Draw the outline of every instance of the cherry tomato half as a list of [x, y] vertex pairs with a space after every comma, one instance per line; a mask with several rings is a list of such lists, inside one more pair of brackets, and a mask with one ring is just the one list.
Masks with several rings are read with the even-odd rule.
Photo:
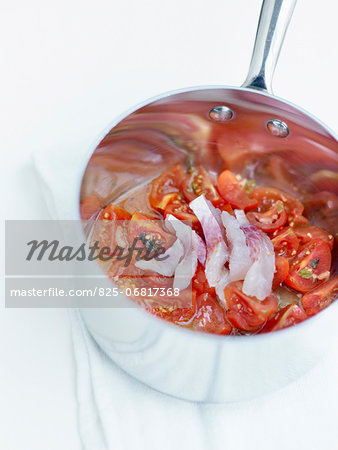
[[[128, 229], [128, 234], [129, 242], [131, 245], [136, 241], [136, 247], [141, 249], [139, 256], [145, 256], [146, 252], [148, 252], [147, 257], [154, 255], [158, 252], [163, 252], [173, 244], [175, 240], [175, 236], [165, 231], [160, 220], [150, 218], [136, 211], [129, 222]], [[133, 256], [133, 260], [137, 257], [138, 253], [136, 251]]]
[[310, 226], [304, 226], [294, 227], [294, 232], [299, 240], [301, 245], [307, 244], [309, 242], [313, 239], [321, 239], [328, 244], [331, 250], [333, 249], [334, 239], [332, 235], [327, 231], [322, 228], [317, 227], [309, 225]]
[[200, 195], [204, 194], [207, 200], [211, 201], [211, 203], [215, 206], [223, 202], [215, 187], [210, 175], [201, 165], [196, 167], [191, 167], [185, 177], [183, 184], [183, 192], [185, 197], [188, 202], [190, 202]]
[[180, 163], [176, 165], [165, 171], [160, 176], [153, 180], [149, 197], [149, 200], [152, 207], [164, 210], [168, 203], [174, 198], [173, 194], [180, 193], [183, 180], [185, 176], [184, 170]]
[[290, 224], [302, 224], [307, 223], [307, 219], [302, 216], [304, 209], [304, 205], [296, 198], [276, 188], [257, 188], [252, 191], [251, 197], [252, 199], [256, 199], [259, 203], [259, 212], [264, 212], [268, 210], [278, 201], [282, 201], [284, 205], [288, 218]]
[[271, 294], [262, 301], [261, 301], [256, 298], [247, 295], [242, 292], [243, 281], [236, 281], [228, 284], [225, 288], [224, 293], [226, 302], [228, 306], [227, 317], [234, 327], [244, 331], [257, 331], [278, 308], [278, 298], [273, 294]]
[[205, 293], [198, 296], [196, 302], [196, 313], [190, 325], [192, 329], [199, 331], [222, 335], [228, 335], [232, 331], [232, 327], [228, 321], [227, 321], [225, 312], [216, 299], [212, 295]]
[[275, 265], [276, 269], [273, 280], [272, 289], [276, 289], [282, 282], [284, 282], [289, 272], [289, 261], [284, 257], [276, 255], [275, 260]]
[[270, 209], [265, 212], [260, 213], [258, 212], [248, 212], [247, 215], [248, 220], [255, 226], [265, 232], [272, 232], [282, 227], [286, 223], [287, 219], [287, 214], [283, 204], [281, 201], [277, 201]]
[[312, 316], [316, 314], [323, 309], [330, 305], [338, 296], [338, 275], [337, 275], [321, 285], [306, 293], [302, 298], [302, 304], [304, 309], [308, 316]]
[[224, 170], [220, 175], [218, 179], [217, 186], [220, 193], [223, 199], [227, 202], [234, 208], [248, 210], [258, 207], [258, 201], [255, 199], [249, 198], [245, 190], [241, 185], [239, 181], [236, 177], [232, 172], [228, 170]]
[[182, 199], [180, 194], [174, 194], [173, 198], [169, 201], [166, 207], [165, 206], [164, 217], [170, 214], [183, 221], [190, 221], [193, 228], [199, 227], [199, 222], [196, 216], [189, 207], [189, 205]]
[[313, 239], [307, 244], [301, 247], [291, 263], [288, 276], [285, 281], [287, 285], [301, 292], [307, 292], [326, 280], [330, 276], [331, 258], [331, 253], [329, 245], [320, 239]]
[[280, 256], [284, 256], [286, 258], [292, 258], [295, 256], [299, 246], [299, 241], [295, 232], [292, 227], [285, 227], [273, 234], [271, 241], [274, 247], [275, 253]]
[[280, 310], [271, 317], [269, 319], [263, 329], [262, 333], [279, 330], [285, 328], [292, 326], [303, 321], [308, 318], [305, 313], [298, 305], [290, 304]]

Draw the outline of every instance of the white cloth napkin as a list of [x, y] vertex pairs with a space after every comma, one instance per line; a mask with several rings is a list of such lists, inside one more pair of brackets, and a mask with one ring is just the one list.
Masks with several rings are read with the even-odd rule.
[[[279, 391], [248, 402], [221, 404], [200, 404], [178, 400], [155, 391], [130, 377], [108, 358], [95, 343], [84, 326], [78, 311], [74, 310], [70, 314], [72, 325], [72, 334], [76, 372], [76, 393], [78, 402], [78, 425], [84, 450], [191, 450], [245, 450], [249, 449], [300, 450], [315, 450], [322, 448], [329, 450], [337, 450], [338, 446], [338, 345], [333, 346], [327, 356], [313, 369], [300, 379]], [[52, 216], [65, 219], [73, 218], [72, 209], [74, 204], [71, 196], [73, 168], [80, 161], [75, 152], [57, 150], [49, 152], [45, 151], [34, 154], [35, 169]]]

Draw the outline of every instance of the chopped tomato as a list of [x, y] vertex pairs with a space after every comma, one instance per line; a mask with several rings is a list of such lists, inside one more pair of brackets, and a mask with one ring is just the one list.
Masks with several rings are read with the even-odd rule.
[[264, 212], [268, 210], [278, 201], [282, 201], [284, 205], [288, 218], [289, 222], [291, 225], [303, 223], [307, 223], [307, 219], [302, 216], [304, 209], [304, 205], [296, 198], [276, 188], [257, 188], [252, 191], [251, 198], [256, 199], [259, 203], [259, 212]]
[[203, 266], [199, 263], [196, 270], [192, 283], [193, 288], [199, 293], [207, 293], [213, 295], [211, 296], [215, 296], [215, 288], [209, 286], [209, 284], [206, 278], [205, 272]]
[[207, 200], [209, 200], [212, 204], [216, 206], [223, 202], [215, 187], [210, 175], [201, 165], [196, 167], [191, 167], [185, 177], [183, 184], [183, 192], [185, 197], [188, 202], [190, 202], [200, 195], [204, 194]]
[[227, 201], [233, 208], [248, 210], [258, 207], [258, 200], [249, 198], [245, 190], [241, 185], [239, 181], [236, 177], [232, 172], [228, 170], [224, 170], [220, 175], [218, 179], [217, 186], [220, 193], [223, 199]]
[[288, 276], [285, 281], [287, 285], [301, 292], [307, 292], [326, 280], [330, 276], [331, 256], [330, 246], [321, 239], [314, 239], [299, 249], [294, 259], [291, 263]]
[[265, 212], [260, 213], [258, 212], [248, 212], [247, 215], [248, 220], [255, 226], [265, 232], [272, 232], [282, 227], [286, 223], [287, 219], [287, 214], [283, 204], [281, 201], [277, 201], [270, 209]]
[[312, 316], [316, 314], [331, 304], [338, 296], [338, 274], [336, 276], [305, 294], [302, 298], [302, 304], [304, 309], [308, 316]]
[[81, 201], [80, 210], [81, 219], [86, 220], [90, 219], [93, 215], [97, 213], [101, 207], [99, 198], [95, 195], [88, 195]]
[[[216, 188], [211, 172], [198, 164], [200, 157], [194, 156], [196, 166], [192, 166], [192, 160], [187, 162], [188, 174], [181, 164], [176, 164], [152, 181], [151, 185], [143, 187], [130, 203], [125, 200], [120, 203], [121, 207], [111, 204], [101, 210], [102, 199], [95, 195], [84, 196], [80, 207], [82, 219], [90, 219], [98, 212], [90, 242], [100, 251], [102, 247], [110, 247], [101, 253], [107, 275], [123, 288], [139, 289], [133, 298], [135, 302], [157, 317], [194, 330], [222, 335], [248, 333], [275, 331], [298, 323], [322, 310], [338, 297], [338, 275], [329, 280], [334, 237], [325, 229], [335, 230], [337, 221], [336, 214], [338, 199], [332, 192], [309, 193], [309, 197], [305, 204], [307, 208], [304, 218], [304, 204], [294, 196], [275, 188], [256, 188], [256, 180], [245, 180], [229, 170], [224, 170], [220, 173]], [[162, 253], [175, 243], [176, 236], [165, 229], [164, 218], [170, 214], [183, 221], [190, 222], [202, 239], [206, 237], [199, 221], [188, 204], [202, 194], [218, 209], [234, 215], [234, 208], [243, 210], [251, 224], [268, 234], [274, 247], [275, 271], [272, 286], [278, 297], [272, 291], [263, 301], [243, 293], [243, 281], [230, 282], [224, 289], [225, 308], [218, 300], [214, 287], [209, 286], [203, 264], [198, 263], [190, 286], [175, 297], [173, 286], [174, 277], [163, 276], [152, 270], [143, 270], [136, 267], [135, 262], [141, 257], [150, 258]], [[254, 173], [262, 175], [262, 182], [273, 170], [277, 180], [282, 176], [289, 192], [295, 191], [296, 195], [309, 185], [308, 181], [300, 183], [298, 191], [292, 180], [298, 180], [295, 172], [288, 173], [288, 164], [278, 156]], [[332, 174], [318, 172], [313, 181], [323, 183], [323, 188], [328, 189], [327, 178], [332, 179]], [[309, 224], [307, 217], [313, 218], [323, 229]], [[126, 136], [124, 142], [135, 140], [137, 135]], [[282, 304], [286, 306], [279, 310], [279, 296]], [[241, 158], [236, 156], [235, 167]], [[302, 305], [297, 305], [302, 294]], [[157, 288], [157, 295], [150, 294]], [[270, 172], [262, 173], [268, 167]], [[232, 250], [236, 250], [235, 243]]]
[[295, 256], [299, 246], [299, 241], [296, 234], [294, 229], [290, 227], [285, 227], [280, 230], [273, 233], [273, 237], [271, 241], [274, 247], [275, 253], [280, 256], [284, 256], [286, 258], [292, 258]]
[[196, 313], [190, 325], [192, 329], [199, 331], [222, 335], [228, 335], [232, 331], [232, 327], [226, 318], [225, 312], [214, 297], [207, 293], [203, 293], [197, 297], [196, 304], [197, 302]]
[[298, 226], [307, 225], [309, 222], [307, 218], [302, 215], [298, 215], [292, 216], [292, 215], [288, 217], [289, 224], [292, 226]]
[[165, 231], [162, 225], [162, 221], [148, 217], [136, 211], [132, 216], [128, 226], [128, 234], [130, 245], [137, 239], [139, 241], [139, 245], [142, 249], [142, 245], [150, 253], [154, 253], [161, 247], [167, 249], [175, 242], [175, 236]]
[[246, 295], [242, 291], [243, 281], [237, 281], [231, 283], [226, 286], [224, 292], [226, 303], [228, 307], [227, 316], [228, 320], [232, 323], [232, 325], [244, 331], [257, 331], [278, 308], [278, 298], [273, 294], [271, 294], [262, 301], [258, 300], [257, 298]]
[[183, 221], [189, 221], [194, 228], [199, 226], [199, 222], [197, 218], [193, 213], [188, 204], [183, 200], [179, 194], [174, 194], [174, 197], [170, 200], [165, 209], [164, 213], [164, 217], [170, 214]]
[[289, 270], [289, 264], [288, 260], [284, 257], [276, 255], [275, 260], [275, 265], [276, 269], [273, 281], [272, 288], [272, 289], [276, 289], [286, 278], [288, 276]]
[[178, 194], [181, 190], [182, 182], [185, 176], [184, 170], [180, 163], [176, 165], [165, 171], [160, 176], [153, 180], [149, 197], [149, 200], [152, 207], [164, 210], [168, 203], [174, 198], [173, 194]]
[[323, 229], [315, 226], [308, 225], [307, 226], [294, 227], [294, 232], [299, 240], [301, 245], [303, 245], [309, 242], [313, 239], [321, 239], [329, 245], [332, 251], [334, 243], [334, 238], [330, 233]]
[[305, 313], [298, 305], [290, 304], [280, 310], [271, 317], [267, 322], [262, 331], [263, 333], [273, 331], [275, 331], [292, 326], [303, 321], [308, 318]]
[[108, 221], [117, 220], [130, 220], [131, 216], [128, 212], [117, 206], [112, 204], [106, 206], [99, 216], [99, 220], [110, 220]]
[[196, 291], [188, 289], [180, 292], [180, 297], [170, 296], [163, 297], [149, 298], [145, 300], [146, 310], [158, 317], [171, 322], [183, 324], [190, 321], [194, 316], [196, 312]]

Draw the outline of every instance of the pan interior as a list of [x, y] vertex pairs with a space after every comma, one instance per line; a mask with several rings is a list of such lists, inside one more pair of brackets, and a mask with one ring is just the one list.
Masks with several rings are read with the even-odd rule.
[[[177, 162], [201, 164], [216, 174], [224, 168], [228, 168], [246, 178], [255, 179], [258, 185], [278, 187], [300, 198], [305, 203], [311, 223], [324, 227], [337, 238], [338, 228], [337, 209], [331, 202], [338, 198], [338, 144], [333, 134], [315, 119], [295, 106], [266, 94], [250, 90], [231, 88], [199, 88], [162, 97], [134, 111], [114, 126], [98, 145], [89, 161], [82, 180], [80, 201], [90, 194], [99, 198], [101, 208], [112, 202], [133, 197], [130, 193], [138, 189], [164, 170]], [[287, 126], [287, 133], [271, 132], [271, 120]], [[320, 202], [314, 207], [310, 205], [312, 196], [319, 197]], [[136, 196], [134, 207], [141, 210], [140, 196]], [[214, 115], [215, 108], [221, 115]]]

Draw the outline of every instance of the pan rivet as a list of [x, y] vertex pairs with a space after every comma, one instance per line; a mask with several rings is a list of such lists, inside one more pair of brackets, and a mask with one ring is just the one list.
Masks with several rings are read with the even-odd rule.
[[282, 121], [278, 119], [272, 119], [267, 122], [267, 128], [268, 130], [273, 136], [283, 138], [287, 137], [289, 134], [289, 129], [285, 122]]
[[219, 106], [212, 108], [209, 112], [209, 118], [214, 121], [217, 122], [226, 122], [232, 119], [234, 114], [232, 110], [229, 107], [225, 106]]

